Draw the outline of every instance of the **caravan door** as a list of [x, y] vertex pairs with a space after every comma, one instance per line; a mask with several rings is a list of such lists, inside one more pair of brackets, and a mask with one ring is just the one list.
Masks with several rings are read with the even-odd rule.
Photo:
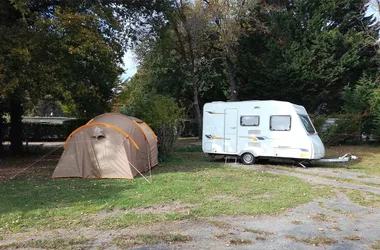
[[238, 122], [237, 124], [238, 118], [238, 110], [236, 109], [225, 109], [224, 120], [224, 126], [225, 124], [224, 131], [224, 151], [227, 153], [236, 153], [237, 151], [237, 138]]

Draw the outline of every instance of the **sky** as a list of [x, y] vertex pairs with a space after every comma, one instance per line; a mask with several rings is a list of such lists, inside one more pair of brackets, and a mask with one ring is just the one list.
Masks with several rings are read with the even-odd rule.
[[[138, 67], [138, 63], [136, 59], [136, 57], [132, 50], [128, 50], [126, 54], [125, 54], [123, 58], [124, 65], [123, 69], [126, 71], [122, 74], [121, 78], [123, 81], [133, 76], [137, 71]], [[375, 17], [379, 20], [380, 20], [380, 16], [379, 14], [380, 10], [377, 8], [377, 4], [375, 3], [379, 0], [369, 0], [369, 7], [367, 10], [367, 15], [370, 15], [374, 14]]]
[[380, 20], [380, 15], [379, 15], [380, 10], [377, 8], [379, 8], [377, 2], [379, 0], [369, 0], [369, 8], [367, 10], [367, 15], [369, 15], [373, 14], [377, 19], [378, 20]]
[[123, 68], [125, 72], [122, 74], [121, 78], [123, 81], [133, 76], [137, 71], [137, 62], [136, 57], [132, 50], [128, 50], [126, 54], [124, 55], [123, 60], [124, 64]]

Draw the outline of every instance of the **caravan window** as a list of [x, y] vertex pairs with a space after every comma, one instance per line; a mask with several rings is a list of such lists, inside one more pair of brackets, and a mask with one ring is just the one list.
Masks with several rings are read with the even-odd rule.
[[285, 115], [276, 115], [270, 117], [270, 130], [275, 131], [290, 131], [291, 129], [291, 116]]
[[258, 126], [259, 124], [259, 116], [241, 116], [240, 119], [240, 125], [243, 126]]
[[305, 128], [308, 133], [312, 134], [316, 133], [316, 132], [309, 117], [306, 115], [304, 115], [298, 114]]

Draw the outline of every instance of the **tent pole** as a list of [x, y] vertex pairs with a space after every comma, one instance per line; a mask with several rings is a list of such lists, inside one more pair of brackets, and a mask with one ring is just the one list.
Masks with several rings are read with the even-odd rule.
[[149, 167], [150, 181], [152, 182], [151, 168], [150, 153], [147, 153], [148, 157]]

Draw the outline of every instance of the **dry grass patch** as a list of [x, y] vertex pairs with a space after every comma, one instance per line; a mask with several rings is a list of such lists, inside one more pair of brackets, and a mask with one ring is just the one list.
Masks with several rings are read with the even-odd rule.
[[337, 241], [331, 238], [323, 236], [318, 236], [310, 238], [297, 238], [296, 236], [290, 235], [286, 235], [286, 238], [294, 240], [294, 241], [304, 243], [309, 245], [318, 246], [322, 246], [331, 245], [337, 243]]
[[297, 225], [303, 224], [303, 222], [298, 220], [294, 220], [296, 221], [292, 221], [291, 223]]
[[357, 190], [349, 190], [351, 191], [346, 191], [346, 194], [351, 201], [362, 206], [364, 206], [379, 209], [380, 207], [380, 195], [377, 195], [370, 192], [361, 191]]
[[253, 229], [249, 228], [245, 228], [244, 230], [245, 232], [249, 232], [253, 233], [267, 236], [274, 235], [276, 234], [272, 232], [269, 232], [261, 230]]
[[343, 231], [339, 228], [341, 227], [335, 226], [328, 228], [332, 231]]
[[13, 243], [6, 245], [0, 245], [0, 249], [19, 248], [26, 248], [59, 249], [88, 249], [92, 246], [88, 243], [90, 243], [95, 240], [91, 238], [87, 238], [81, 237], [79, 238], [60, 238], [45, 240], [29, 240], [31, 241]]
[[372, 249], [374, 249], [379, 250], [380, 248], [380, 243], [378, 240], [377, 243], [373, 244], [372, 243], [369, 247]]
[[225, 222], [213, 220], [209, 220], [208, 223], [216, 227], [224, 229], [232, 227], [231, 226], [231, 225]]
[[356, 241], [360, 240], [363, 238], [361, 236], [355, 235], [350, 235], [352, 236], [348, 236], [344, 237], [345, 240]]
[[148, 234], [128, 235], [124, 235], [116, 237], [113, 239], [112, 243], [122, 248], [128, 248], [147, 245], [154, 245], [162, 243], [170, 244], [175, 243], [185, 243], [191, 240], [191, 236], [185, 235], [175, 233], [173, 234]]
[[267, 240], [266, 239], [265, 237], [260, 236], [256, 236], [256, 240], [263, 241]]
[[253, 243], [252, 240], [248, 239], [233, 238], [229, 240], [229, 243], [232, 245], [242, 245], [251, 244]]
[[329, 209], [332, 211], [343, 215], [351, 219], [358, 219], [359, 217], [355, 214], [351, 212], [344, 211], [340, 209]]
[[225, 238], [229, 235], [226, 233], [214, 233], [213, 236], [218, 239]]
[[328, 215], [321, 213], [320, 213], [313, 215], [311, 218], [314, 220], [319, 221], [328, 222], [332, 221], [330, 216], [326, 216]]
[[169, 213], [186, 214], [190, 214], [191, 212], [191, 208], [193, 208], [197, 206], [196, 204], [191, 204], [179, 202], [175, 202], [171, 204], [155, 204], [151, 206], [142, 208], [137, 208], [131, 209], [132, 212], [140, 214], [162, 214]]

